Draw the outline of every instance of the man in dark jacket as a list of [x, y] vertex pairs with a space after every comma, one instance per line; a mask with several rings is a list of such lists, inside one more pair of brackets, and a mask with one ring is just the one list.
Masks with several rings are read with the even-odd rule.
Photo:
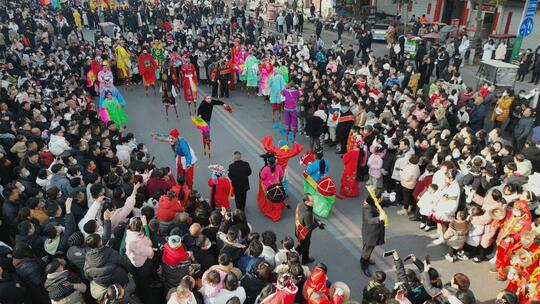
[[525, 157], [527, 159], [531, 161], [533, 167], [533, 171], [536, 172], [540, 172], [540, 148], [535, 145], [533, 141], [528, 140], [527, 142], [526, 140], [524, 147], [521, 151], [521, 152]]
[[247, 196], [247, 191], [250, 190], [249, 177], [252, 172], [249, 163], [241, 159], [241, 153], [237, 151], [233, 154], [234, 162], [229, 165], [228, 172], [228, 176], [232, 182], [234, 191], [236, 205], [237, 209], [244, 210]]
[[336, 27], [337, 27], [338, 40], [341, 40], [341, 37], [345, 29], [344, 25], [342, 20], [339, 20]]
[[482, 97], [479, 96], [475, 98], [474, 102], [470, 102], [469, 106], [470, 110], [469, 117], [469, 124], [474, 133], [475, 133], [481, 129], [482, 129], [487, 110], [486, 111], [486, 106]]
[[44, 285], [48, 293], [51, 300], [56, 301], [61, 301], [67, 303], [78, 303], [83, 301], [82, 295], [87, 289], [86, 285], [80, 281], [80, 279], [76, 277], [70, 276], [68, 269], [65, 267], [64, 262], [58, 259], [54, 259], [46, 266], [47, 278]]
[[2, 218], [3, 222], [2, 225], [11, 230], [13, 228], [12, 226], [15, 219], [16, 218], [20, 208], [20, 204], [18, 203], [19, 199], [20, 193], [17, 187], [13, 186], [9, 186], [4, 189], [4, 197], [5, 199], [2, 205]]
[[523, 147], [525, 142], [532, 130], [534, 123], [535, 118], [532, 114], [532, 109], [528, 107], [523, 110], [521, 117], [517, 123], [513, 131], [513, 135], [512, 139], [513, 141], [513, 145], [516, 151], [520, 151]]
[[321, 21], [319, 20], [317, 20], [316, 24], [315, 28], [316, 26], [316, 35], [317, 39], [319, 39], [322, 32], [323, 25]]
[[117, 283], [127, 287], [129, 280], [127, 269], [129, 269], [130, 263], [128, 259], [120, 255], [120, 253], [109, 247], [105, 247], [100, 236], [97, 234], [91, 234], [85, 238], [85, 243], [88, 248], [86, 255], [84, 269], [85, 276], [94, 283], [104, 288]]
[[319, 227], [321, 230], [325, 230], [325, 225], [316, 219], [313, 214], [313, 207], [314, 199], [311, 194], [304, 194], [303, 203], [298, 204], [296, 211], [295, 232], [298, 242], [296, 249], [297, 253], [302, 256], [302, 264], [308, 264], [313, 262], [315, 259], [309, 256], [309, 247], [310, 247], [312, 231]]
[[369, 269], [370, 261], [370, 257], [375, 247], [378, 246], [383, 245], [385, 241], [385, 228], [384, 224], [385, 214], [379, 211], [375, 204], [376, 199], [382, 202], [382, 197], [379, 198], [369, 195], [363, 204], [362, 213], [362, 226], [361, 230], [362, 234], [363, 246], [360, 262], [362, 271], [367, 277], [371, 277], [371, 273]]

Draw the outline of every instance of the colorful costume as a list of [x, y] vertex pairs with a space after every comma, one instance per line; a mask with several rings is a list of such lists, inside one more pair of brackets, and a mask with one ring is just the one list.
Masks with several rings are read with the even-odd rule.
[[287, 66], [283, 65], [282, 65], [278, 68], [278, 72], [283, 78], [285, 83], [287, 84], [289, 81], [289, 72]]
[[165, 52], [162, 45], [160, 41], [156, 40], [152, 43], [151, 54], [157, 64], [158, 68], [158, 71], [162, 71], [163, 66], [164, 68], [165, 60]]
[[[335, 183], [331, 177], [324, 176], [329, 169], [327, 161], [318, 159], [307, 164], [307, 168], [304, 172], [304, 193], [308, 193], [312, 195], [314, 199], [313, 211], [318, 217], [326, 218], [329, 214], [336, 199], [336, 188]], [[325, 173], [320, 172], [320, 161], [324, 161], [326, 166]], [[313, 158], [308, 156], [311, 152], [308, 152], [306, 156], [302, 159], [308, 161]]]
[[170, 131], [169, 136], [177, 141], [170, 146], [175, 153], [176, 158], [177, 174], [180, 176], [184, 176], [186, 180], [186, 185], [193, 187], [194, 168], [194, 164], [197, 160], [193, 150], [190, 146], [186, 139], [180, 137], [179, 130], [175, 129]]
[[281, 217], [282, 211], [285, 206], [285, 202], [273, 202], [269, 200], [266, 194], [269, 187], [274, 185], [281, 184], [284, 176], [284, 170], [282, 166], [278, 164], [276, 164], [274, 171], [267, 165], [261, 170], [259, 177], [260, 177], [259, 190], [257, 198], [258, 205], [262, 213], [270, 218], [274, 222], [278, 221]]
[[182, 63], [182, 59], [180, 55], [176, 52], [170, 52], [168, 53], [169, 59], [169, 66], [170, 76], [172, 79], [173, 83], [176, 88], [180, 88], [180, 72]]
[[342, 160], [344, 165], [344, 168], [341, 179], [341, 183], [340, 194], [341, 194], [347, 197], [357, 197], [359, 194], [359, 184], [357, 180], [357, 170], [359, 161], [361, 156], [365, 158], [367, 156], [362, 152], [362, 156], [360, 151], [356, 148], [357, 149], [352, 149], [345, 153]]
[[212, 174], [211, 178], [208, 180], [208, 184], [211, 189], [210, 201], [210, 205], [212, 209], [220, 209], [223, 207], [230, 210], [230, 198], [234, 196], [233, 187], [231, 181], [225, 176], [225, 170], [222, 166], [218, 165], [212, 165], [208, 167], [211, 170]]
[[99, 73], [101, 70], [101, 64], [97, 62], [102, 58], [97, 58], [92, 60], [90, 68], [86, 75], [87, 81], [87, 87], [90, 88], [94, 86], [95, 92], [99, 94], [99, 88], [96, 81]]
[[270, 75], [272, 75], [274, 69], [273, 65], [267, 62], [261, 64], [260, 71], [259, 91], [261, 95], [268, 96], [269, 94], [269, 87], [268, 82]]
[[307, 280], [305, 284], [303, 289], [305, 298], [307, 304], [339, 304], [343, 303], [343, 295], [335, 295], [331, 296], [329, 289], [326, 284], [327, 284], [327, 276], [322, 268], [317, 267], [310, 276]]
[[521, 235], [526, 231], [530, 231], [531, 223], [531, 216], [528, 205], [528, 202], [519, 200], [514, 202], [513, 209], [519, 209], [523, 214], [519, 217], [513, 216], [513, 210], [508, 210], [502, 227], [497, 238], [497, 248], [496, 263], [495, 265], [499, 275], [502, 278], [506, 278], [505, 268], [511, 265], [510, 264], [512, 255], [519, 249], [521, 249], [523, 245], [520, 241]]
[[284, 98], [284, 122], [286, 129], [286, 135], [290, 142], [294, 142], [296, 138], [296, 134], [298, 129], [298, 119], [297, 102], [298, 98], [302, 95], [302, 90], [291, 88], [289, 88], [281, 91], [281, 93]]
[[287, 168], [289, 159], [294, 157], [300, 154], [303, 150], [303, 146], [295, 142], [292, 147], [287, 146], [284, 141], [280, 141], [278, 146], [273, 146], [272, 143], [273, 139], [271, 135], [267, 135], [261, 139], [261, 143], [266, 151], [275, 155], [278, 164], [282, 166], [284, 170], [284, 177], [282, 183], [286, 192], [288, 189], [288, 173]]
[[285, 88], [285, 84], [282, 76], [280, 75], [276, 72], [274, 72], [269, 79], [268, 82], [269, 91], [270, 97], [269, 96], [270, 101], [273, 105], [276, 104], [281, 104], [282, 102], [282, 97], [281, 93], [284, 88]]
[[188, 60], [184, 60], [183, 64], [181, 66], [182, 80], [183, 84], [184, 100], [188, 103], [194, 102], [197, 97], [197, 89], [198, 81], [194, 65]]
[[103, 68], [101, 69], [97, 75], [98, 84], [98, 88], [99, 92], [100, 92], [105, 89], [109, 88], [113, 86], [114, 80], [113, 75], [107, 62], [103, 62]]
[[149, 54], [143, 52], [139, 57], [138, 61], [139, 71], [140, 75], [142, 76], [144, 85], [147, 86], [154, 85], [157, 79], [158, 67], [153, 57]]
[[128, 119], [126, 114], [124, 110], [118, 101], [114, 96], [109, 96], [103, 100], [103, 102], [100, 108], [100, 115], [102, 119], [106, 124], [110, 121], [114, 122], [117, 128], [121, 128], [126, 125]]
[[124, 99], [121, 93], [115, 86], [110, 86], [112, 87], [107, 87], [103, 88], [100, 92], [99, 107], [103, 107], [104, 100], [106, 99], [106, 96], [105, 96], [107, 92], [110, 92], [111, 94], [118, 102], [122, 107], [126, 104]]
[[247, 72], [245, 63], [248, 56], [249, 56], [249, 52], [246, 50], [244, 46], [242, 46], [240, 51], [236, 58], [236, 62], [235, 63], [236, 67], [236, 71], [239, 76], [239, 80], [243, 82], [247, 81]]
[[258, 60], [255, 56], [251, 55], [250, 55], [246, 58], [245, 65], [246, 73], [246, 77], [247, 81], [246, 86], [252, 88], [257, 87], [259, 83], [259, 69], [258, 65], [259, 61]]
[[115, 52], [117, 60], [117, 68], [118, 76], [121, 80], [122, 79], [130, 78], [131, 74], [131, 66], [130, 55], [129, 53], [122, 45], [118, 45], [115, 50]]

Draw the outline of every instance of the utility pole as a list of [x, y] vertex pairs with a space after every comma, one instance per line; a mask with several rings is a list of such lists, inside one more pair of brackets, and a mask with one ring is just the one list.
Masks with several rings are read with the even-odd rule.
[[472, 42], [472, 46], [470, 50], [469, 63], [470, 65], [474, 64], [474, 59], [476, 55], [476, 51], [480, 49], [481, 47], [481, 30], [483, 23], [482, 12], [482, 8], [484, 4], [484, 0], [476, 0], [477, 5], [476, 20], [476, 29], [473, 38]]

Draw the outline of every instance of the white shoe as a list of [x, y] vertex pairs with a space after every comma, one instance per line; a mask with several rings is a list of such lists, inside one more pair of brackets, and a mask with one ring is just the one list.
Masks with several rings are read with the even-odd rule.
[[442, 238], [437, 238], [439, 239], [434, 239], [436, 240], [432, 241], [432, 244], [436, 245], [440, 245], [444, 243], [446, 241]]
[[438, 239], [440, 237], [438, 233], [435, 233], [428, 236], [433, 239]]
[[489, 261], [489, 263], [494, 264], [495, 264], [496, 260], [496, 256], [492, 257]]
[[453, 257], [448, 254], [446, 254], [445, 257], [445, 259], [452, 263], [456, 260], [453, 259], [455, 258]]
[[424, 230], [424, 231], [429, 232], [431, 230], [431, 226], [427, 225], [425, 225]]
[[426, 224], [424, 223], [420, 223], [419, 227], [420, 229], [424, 229], [426, 226]]
[[395, 192], [391, 192], [389, 195], [389, 198], [392, 203], [395, 202], [396, 198], [396, 194]]

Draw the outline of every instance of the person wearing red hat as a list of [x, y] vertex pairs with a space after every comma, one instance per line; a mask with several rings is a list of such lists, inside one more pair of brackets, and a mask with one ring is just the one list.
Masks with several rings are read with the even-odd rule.
[[146, 49], [139, 55], [138, 64], [139, 72], [143, 78], [143, 82], [145, 89], [146, 96], [148, 96], [148, 89], [151, 85], [154, 90], [154, 95], [156, 94], [155, 81], [156, 83], [158, 72], [158, 66], [152, 55], [150, 55]]
[[525, 231], [530, 231], [532, 218], [527, 201], [519, 200], [514, 202], [514, 207], [510, 210], [508, 210], [502, 227], [496, 240], [497, 248], [495, 268], [491, 271], [499, 274], [497, 280], [503, 281], [507, 279], [506, 269], [511, 263], [511, 258], [516, 251], [522, 248], [522, 243], [520, 242], [521, 236]]
[[151, 134], [152, 139], [162, 142], [168, 142], [175, 153], [177, 169], [177, 176], [185, 176], [186, 185], [192, 189], [193, 184], [194, 170], [194, 164], [197, 160], [193, 150], [185, 138], [180, 137], [180, 133], [178, 129], [174, 129], [169, 132], [169, 135], [157, 134]]

